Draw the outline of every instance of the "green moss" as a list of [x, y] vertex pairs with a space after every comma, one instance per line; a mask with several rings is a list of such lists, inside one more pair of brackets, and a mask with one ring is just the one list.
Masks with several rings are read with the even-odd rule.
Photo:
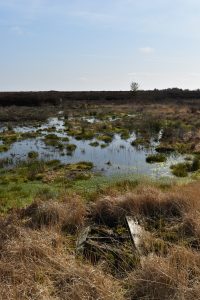
[[149, 163], [158, 163], [165, 162], [166, 160], [166, 159], [165, 155], [161, 154], [151, 154], [153, 155], [149, 155], [146, 159], [146, 162]]
[[108, 144], [101, 144], [101, 148], [105, 148], [108, 147]]
[[53, 146], [54, 147], [58, 146], [59, 143], [58, 140], [45, 140], [45, 144], [48, 146]]
[[121, 134], [121, 138], [126, 140], [130, 138], [130, 134], [128, 130], [124, 130]]
[[28, 154], [28, 157], [31, 159], [35, 159], [39, 156], [38, 152], [34, 151], [30, 151]]
[[44, 199], [46, 193], [46, 199], [47, 197], [47, 193], [45, 192], [40, 192], [41, 190], [48, 189], [49, 191], [48, 195], [52, 194], [51, 195], [51, 199], [53, 194], [59, 195], [59, 188], [56, 186], [49, 186], [41, 182], [34, 182], [36, 181], [21, 183], [23, 182], [17, 183], [13, 183], [9, 181], [5, 186], [1, 185], [0, 186], [0, 212], [3, 213], [7, 213], [11, 208], [15, 208], [24, 207], [32, 202], [35, 198], [39, 198]]
[[54, 168], [60, 166], [61, 166], [61, 164], [60, 160], [49, 160], [51, 161], [47, 161], [46, 164], [48, 167]]
[[47, 134], [45, 137], [45, 139], [50, 140], [57, 140], [60, 138], [55, 134]]
[[56, 127], [54, 126], [47, 128], [47, 131], [50, 132], [57, 130], [56, 129]]
[[58, 150], [63, 150], [64, 149], [64, 145], [63, 144], [59, 142], [58, 144], [57, 142], [56, 148], [60, 149]]
[[36, 191], [35, 196], [36, 200], [38, 197], [40, 200], [44, 200], [55, 199], [58, 193], [50, 187], [48, 186], [44, 186], [46, 187], [42, 187], [37, 190], [39, 191]]
[[191, 151], [192, 146], [191, 143], [183, 143], [177, 142], [179, 143], [175, 143], [173, 146], [177, 152], [184, 154], [185, 153], [190, 153]]
[[148, 140], [142, 137], [138, 138], [135, 139], [135, 140], [131, 142], [131, 145], [136, 147], [141, 146], [145, 146], [146, 147], [150, 145], [148, 144], [150, 144]]
[[61, 140], [64, 142], [69, 142], [69, 138], [67, 137], [63, 137]]
[[67, 131], [69, 136], [76, 136], [76, 137], [80, 135], [81, 134], [80, 130], [76, 130], [70, 129], [68, 127]]
[[39, 130], [36, 132], [27, 132], [20, 134], [20, 139], [30, 139], [35, 138], [39, 136], [41, 132]]
[[0, 145], [0, 153], [3, 152], [5, 152], [9, 150], [9, 145], [5, 145], [4, 144]]
[[66, 148], [68, 152], [72, 152], [76, 150], [77, 146], [74, 144], [68, 144], [67, 143]]
[[10, 144], [17, 141], [19, 137], [19, 134], [14, 132], [15, 131], [6, 131], [0, 134], [0, 140], [1, 140], [6, 144]]
[[82, 161], [80, 162], [66, 165], [66, 169], [74, 171], [74, 170], [78, 171], [77, 170], [83, 171], [81, 170], [91, 170], [94, 166], [92, 162], [88, 162]]
[[199, 170], [200, 168], [200, 162], [198, 157], [195, 157], [192, 162], [188, 161], [183, 163], [179, 163], [170, 167], [172, 170], [172, 172], [175, 176], [180, 177], [185, 177], [187, 176], [189, 172], [195, 172]]
[[200, 161], [198, 157], [195, 157], [192, 162], [191, 167], [190, 171], [191, 169], [191, 172], [198, 171], [200, 168]]
[[113, 138], [112, 136], [108, 135], [100, 135], [99, 137], [98, 135], [98, 140], [102, 141], [106, 143], [108, 143], [112, 142]]
[[162, 144], [155, 148], [156, 151], [160, 153], [167, 153], [175, 151], [175, 149], [170, 145], [164, 144]]
[[75, 138], [78, 140], [89, 140], [93, 139], [95, 135], [94, 136], [94, 132], [81, 132], [81, 133], [76, 135]]
[[80, 180], [82, 181], [83, 180], [89, 180], [92, 176], [92, 174], [87, 172], [78, 172], [73, 179], [73, 180], [77, 180], [75, 181]]
[[63, 145], [60, 143], [60, 139], [57, 135], [53, 134], [48, 134], [47, 136], [46, 134], [44, 141], [47, 146], [51, 146], [58, 147], [59, 149], [60, 145]]
[[99, 145], [99, 144], [96, 140], [95, 142], [91, 142], [89, 145], [93, 147], [98, 147]]
[[0, 168], [2, 168], [13, 163], [13, 162], [12, 158], [3, 158], [1, 159], [0, 160]]
[[187, 177], [188, 175], [189, 170], [190, 166], [190, 164], [186, 163], [179, 163], [175, 165], [173, 165], [170, 167], [172, 170], [172, 174], [178, 177]]
[[[41, 180], [42, 176], [42, 175], [45, 171], [45, 166], [44, 162], [40, 161], [35, 161], [34, 163], [30, 164], [28, 168], [27, 169], [27, 179], [32, 181], [35, 180]], [[38, 177], [39, 175], [39, 179]]]

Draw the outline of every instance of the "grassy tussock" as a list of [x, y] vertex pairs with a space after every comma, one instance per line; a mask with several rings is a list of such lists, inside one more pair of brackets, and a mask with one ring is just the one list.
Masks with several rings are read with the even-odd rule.
[[187, 199], [183, 198], [176, 193], [165, 193], [151, 186], [144, 187], [140, 187], [136, 188], [135, 193], [130, 192], [124, 195], [120, 195], [113, 197], [106, 197], [98, 199], [95, 204], [93, 204], [91, 208], [92, 212], [91, 213], [94, 219], [98, 223], [103, 223], [109, 226], [115, 226], [117, 222], [123, 220], [125, 215], [130, 215], [146, 217], [150, 218], [161, 217], [169, 218], [176, 217], [181, 217], [188, 204]]
[[176, 186], [170, 190], [164, 191], [150, 185], [144, 187], [140, 185], [132, 192], [113, 194], [113, 196], [109, 196], [99, 197], [94, 204], [91, 205], [91, 214], [95, 221], [100, 223], [104, 223], [109, 226], [113, 219], [113, 224], [121, 219], [128, 214], [140, 217], [157, 218], [161, 218], [171, 219], [176, 218], [181, 219], [193, 213], [198, 216], [200, 212], [200, 201], [198, 201], [200, 190], [199, 182], [183, 186]]
[[164, 258], [157, 256], [148, 256], [143, 262], [140, 268], [129, 274], [126, 282], [128, 291], [127, 297], [131, 299], [172, 299], [176, 300], [183, 299], [185, 300], [190, 299], [190, 300], [199, 299], [200, 287], [199, 281], [200, 273], [200, 254], [195, 253], [188, 249], [182, 248], [174, 248], [168, 256]]
[[60, 202], [56, 201], [36, 201], [28, 207], [22, 211], [22, 216], [26, 221], [27, 225], [31, 226], [31, 227], [36, 229], [46, 227], [56, 227], [68, 233], [74, 234], [80, 227], [84, 225], [86, 214], [86, 207], [83, 201], [80, 197], [76, 195], [76, 197], [72, 198], [68, 197], [60, 200]]
[[[173, 299], [194, 300], [199, 299], [200, 289], [199, 281], [200, 277], [200, 203], [199, 199], [200, 189], [200, 182], [195, 182], [187, 185], [177, 186], [163, 190], [152, 185], [141, 186], [141, 184], [126, 192], [119, 188], [118, 193], [116, 187], [105, 196], [104, 194], [93, 202], [86, 204], [77, 194], [71, 197], [63, 195], [60, 199], [47, 201], [37, 200], [31, 205], [25, 209], [11, 212], [8, 216], [0, 219], [0, 291], [1, 299], [43, 299], [103, 299], [107, 300], [116, 299], [152, 299], [156, 300]], [[129, 268], [112, 273], [112, 265], [109, 269], [107, 263], [101, 255], [98, 262], [95, 266], [75, 254], [75, 242], [78, 230], [87, 224], [103, 224], [104, 230], [123, 230], [124, 220], [124, 215], [131, 215], [138, 218], [145, 231], [140, 246], [142, 250], [142, 254], [139, 260]], [[127, 250], [125, 246], [120, 256], [129, 258], [128, 264], [134, 258], [135, 252], [126, 253]], [[109, 258], [110, 254], [106, 253], [105, 257]]]
[[70, 238], [69, 240], [56, 231], [48, 229], [33, 230], [29, 228], [7, 223], [1, 227], [1, 237], [0, 242], [1, 246], [0, 261], [0, 291], [1, 299], [9, 300], [22, 299], [104, 299], [112, 300], [113, 299], [123, 299], [122, 289], [116, 280], [109, 275], [105, 276], [101, 270], [75, 260], [73, 253]]

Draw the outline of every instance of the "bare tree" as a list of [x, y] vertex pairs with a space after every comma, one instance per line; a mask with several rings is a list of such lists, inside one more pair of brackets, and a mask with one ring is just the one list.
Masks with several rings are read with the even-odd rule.
[[131, 82], [130, 87], [131, 92], [135, 92], [138, 91], [139, 87], [139, 84], [136, 82]]

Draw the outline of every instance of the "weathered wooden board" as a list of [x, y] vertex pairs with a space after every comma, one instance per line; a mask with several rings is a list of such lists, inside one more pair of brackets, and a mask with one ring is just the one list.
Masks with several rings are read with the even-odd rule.
[[[128, 230], [129, 235], [125, 235], [121, 236], [115, 235], [113, 231], [110, 229], [98, 228], [89, 226], [84, 228], [80, 233], [77, 240], [76, 244], [76, 248], [77, 252], [84, 250], [85, 245], [89, 242], [91, 246], [91, 244], [97, 242], [110, 244], [114, 245], [115, 243], [122, 242], [126, 240], [131, 240], [135, 251], [136, 251], [140, 254], [141, 254], [140, 243], [141, 238], [144, 231], [142, 227], [139, 224], [137, 220], [130, 216], [126, 216], [125, 218]], [[98, 246], [100, 250], [100, 248], [109, 249], [108, 245], [100, 245]]]
[[134, 248], [139, 252], [140, 252], [140, 247], [139, 247], [142, 234], [143, 230], [141, 226], [139, 225], [137, 220], [129, 216], [126, 216], [126, 221], [130, 236], [131, 239], [133, 243]]
[[87, 241], [88, 236], [89, 232], [90, 234], [91, 228], [89, 225], [88, 227], [84, 228], [80, 233], [77, 240], [76, 245], [76, 250], [79, 251], [83, 248], [86, 241]]

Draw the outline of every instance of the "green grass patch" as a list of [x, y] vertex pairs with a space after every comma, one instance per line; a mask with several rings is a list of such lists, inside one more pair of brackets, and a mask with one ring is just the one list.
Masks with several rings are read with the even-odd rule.
[[96, 142], [91, 142], [89, 145], [93, 147], [98, 147], [99, 146], [99, 142], [95, 141]]
[[28, 158], [32, 159], [36, 159], [39, 155], [38, 152], [34, 151], [30, 151], [28, 154]]
[[167, 159], [165, 155], [163, 154], [153, 154], [146, 157], [146, 162], [149, 163], [158, 163], [165, 162]]

